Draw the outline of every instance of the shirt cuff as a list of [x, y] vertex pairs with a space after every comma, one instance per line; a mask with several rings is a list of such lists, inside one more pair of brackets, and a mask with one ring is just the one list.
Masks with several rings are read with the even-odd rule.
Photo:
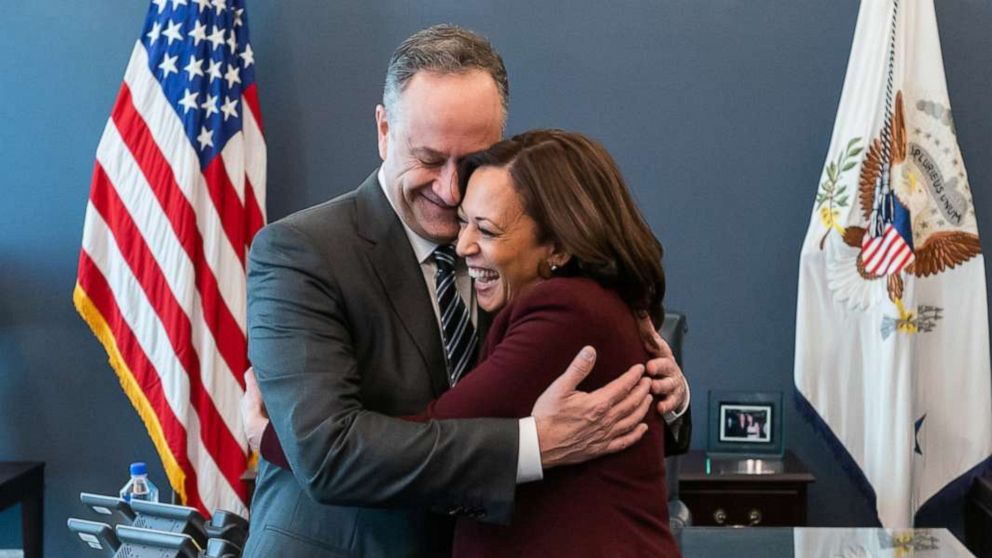
[[541, 462], [540, 450], [535, 419], [531, 417], [519, 419], [519, 448], [516, 480], [517, 484], [521, 484], [536, 481], [543, 479], [543, 468]]
[[681, 417], [686, 412], [689, 407], [690, 399], [690, 393], [689, 384], [683, 375], [683, 381], [686, 392], [686, 396], [683, 404], [680, 409], [673, 411], [664, 414], [665, 423], [670, 425]]

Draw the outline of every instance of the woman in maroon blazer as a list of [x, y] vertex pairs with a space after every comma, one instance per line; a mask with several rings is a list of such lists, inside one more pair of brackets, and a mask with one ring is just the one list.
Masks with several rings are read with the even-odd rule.
[[[665, 286], [661, 263], [662, 249], [634, 205], [617, 166], [601, 145], [579, 134], [553, 130], [536, 130], [516, 136], [463, 159], [459, 174], [463, 196], [457, 252], [467, 261], [479, 307], [496, 315], [475, 368], [413, 420], [482, 417], [529, 417], [536, 400], [583, 346], [597, 347], [596, 366], [579, 389], [589, 391], [607, 384], [620, 371], [649, 360], [639, 334], [635, 313], [649, 315], [658, 323]], [[547, 556], [590, 557], [675, 557], [680, 555], [669, 529], [664, 463], [664, 422], [657, 413], [648, 413], [645, 437], [628, 449], [586, 463], [546, 470], [542, 481], [518, 486], [513, 521], [505, 526], [459, 518], [456, 527], [453, 554], [456, 558]], [[263, 441], [263, 456], [278, 463], [280, 455], [270, 456]]]

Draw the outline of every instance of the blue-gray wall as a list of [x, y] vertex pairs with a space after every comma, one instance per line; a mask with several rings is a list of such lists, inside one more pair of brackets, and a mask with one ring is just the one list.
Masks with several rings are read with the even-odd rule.
[[[619, 160], [646, 216], [667, 248], [668, 306], [688, 312], [690, 323], [685, 370], [693, 385], [696, 448], [705, 445], [705, 400], [709, 389], [780, 390], [791, 395], [795, 303], [798, 257], [840, 93], [858, 7], [856, 0], [735, 1], [719, 0], [592, 1], [588, 0], [472, 0], [325, 2], [250, 2], [251, 28], [269, 151], [269, 212], [274, 219], [356, 186], [377, 164], [372, 117], [388, 55], [398, 43], [416, 29], [446, 20], [485, 32], [501, 50], [510, 71], [512, 95], [510, 132], [546, 125], [579, 130], [601, 139]], [[78, 491], [113, 492], [126, 478], [126, 464], [140, 458], [155, 461], [153, 448], [119, 387], [98, 344], [72, 309], [71, 299], [83, 217], [96, 146], [148, 5], [142, 1], [17, 0], [5, 3], [0, 24], [0, 167], [3, 171], [0, 220], [0, 459], [47, 461], [46, 540], [49, 556], [75, 555], [63, 524], [68, 515], [80, 513]], [[992, 222], [992, 37], [992, 5], [983, 0], [939, 0], [938, 10], [949, 88], [981, 225]], [[825, 445], [787, 405], [787, 444], [808, 463], [819, 480], [810, 493], [810, 521], [818, 525], [868, 525], [873, 519]], [[19, 518], [16, 508], [0, 514], [0, 548], [19, 545]], [[153, 464], [152, 475], [165, 484], [160, 465]]]

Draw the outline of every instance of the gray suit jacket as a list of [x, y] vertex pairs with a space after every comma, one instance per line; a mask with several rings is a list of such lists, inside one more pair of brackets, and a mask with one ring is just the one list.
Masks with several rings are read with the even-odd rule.
[[305, 558], [312, 556], [446, 556], [450, 550], [452, 514], [508, 523], [513, 506], [519, 433], [516, 419], [479, 419], [415, 423], [389, 417], [418, 412], [447, 388], [440, 334], [423, 276], [402, 226], [373, 174], [355, 191], [268, 225], [255, 237], [250, 253], [248, 277], [249, 354], [273, 425], [292, 468], [291, 472], [261, 461], [252, 508], [251, 533], [244, 556]]

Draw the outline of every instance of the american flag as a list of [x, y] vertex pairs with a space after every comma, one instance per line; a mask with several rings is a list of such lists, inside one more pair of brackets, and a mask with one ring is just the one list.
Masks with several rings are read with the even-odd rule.
[[206, 512], [222, 507], [245, 515], [246, 494], [240, 478], [249, 458], [238, 409], [247, 361], [245, 254], [252, 238], [265, 222], [265, 177], [266, 153], [255, 83], [255, 68], [243, 0], [153, 0], [141, 34], [135, 45], [115, 104], [99, 144], [86, 214], [74, 301], [78, 310], [104, 346], [121, 385], [147, 427], [174, 490], [184, 503]]
[[873, 275], [890, 275], [898, 273], [914, 261], [914, 255], [912, 247], [897, 227], [890, 223], [885, 226], [884, 233], [880, 236], [872, 237], [866, 234], [863, 239], [862, 248], [862, 257], [866, 271]]
[[[876, 194], [869, 225], [862, 239], [862, 249], [861, 256], [864, 268], [869, 274], [877, 276], [898, 274], [915, 260], [913, 245], [911, 217], [903, 203], [896, 198], [891, 186], [889, 172], [884, 168], [875, 183]], [[882, 133], [885, 138], [890, 132], [887, 127]], [[887, 160], [882, 166], [888, 166]]]

